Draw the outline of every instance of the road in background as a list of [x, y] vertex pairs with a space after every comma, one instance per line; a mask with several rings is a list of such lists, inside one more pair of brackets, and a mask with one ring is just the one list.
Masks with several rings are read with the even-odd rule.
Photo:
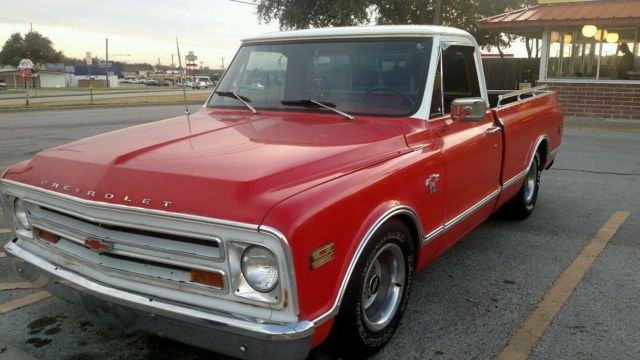
[[[416, 276], [411, 300], [398, 332], [375, 359], [490, 359], [500, 353], [531, 310], [535, 308], [542, 296], [616, 210], [629, 211], [631, 215], [612, 238], [556, 317], [532, 354], [531, 359], [636, 359], [640, 351], [640, 302], [639, 241], [640, 225], [640, 139], [636, 132], [568, 128], [557, 160], [552, 169], [543, 173], [537, 209], [529, 219], [517, 223], [496, 217], [490, 219]], [[41, 359], [175, 359], [222, 359], [226, 357], [164, 339], [141, 334], [123, 335], [118, 330], [91, 323], [79, 308], [52, 297], [0, 315], [0, 337]], [[11, 118], [0, 117], [0, 163], [5, 165], [28, 157], [38, 150], [89, 135], [148, 121], [183, 114], [180, 106], [20, 113]], [[0, 283], [22, 281], [12, 270], [9, 258], [0, 258]], [[0, 291], [0, 304], [35, 293], [36, 289]], [[324, 359], [331, 358], [322, 349], [312, 352], [311, 358]], [[0, 244], [9, 239], [9, 234], [0, 234]], [[0, 218], [0, 228], [6, 227], [6, 219]]]
[[[183, 115], [184, 111], [184, 105], [171, 105], [167, 106], [131, 107], [122, 107], [91, 109], [18, 112], [0, 114], [0, 169], [12, 164], [31, 157], [36, 153], [42, 150], [78, 139], [142, 123]], [[190, 105], [191, 112], [199, 109], [199, 105]]]

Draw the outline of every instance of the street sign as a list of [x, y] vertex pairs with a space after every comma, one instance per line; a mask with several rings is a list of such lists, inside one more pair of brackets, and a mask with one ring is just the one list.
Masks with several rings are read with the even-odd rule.
[[113, 61], [108, 61], [108, 62], [104, 60], [98, 60], [98, 66], [101, 67], [112, 67], [113, 63]]
[[31, 70], [34, 66], [33, 62], [29, 59], [25, 59], [27, 58], [20, 60], [20, 61], [17, 67], [20, 70]]
[[87, 65], [92, 65], [92, 56], [91, 52], [86, 52], [86, 55], [85, 60]]
[[197, 60], [198, 58], [198, 57], [194, 55], [193, 51], [189, 51], [189, 52], [185, 57], [187, 61], [192, 62]]

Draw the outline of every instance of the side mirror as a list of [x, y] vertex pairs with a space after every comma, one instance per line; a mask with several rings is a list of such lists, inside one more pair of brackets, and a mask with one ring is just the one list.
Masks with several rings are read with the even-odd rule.
[[457, 121], [464, 121], [471, 122], [480, 121], [484, 119], [486, 114], [487, 106], [486, 102], [481, 98], [462, 98], [456, 99], [451, 103], [451, 116], [452, 120]]

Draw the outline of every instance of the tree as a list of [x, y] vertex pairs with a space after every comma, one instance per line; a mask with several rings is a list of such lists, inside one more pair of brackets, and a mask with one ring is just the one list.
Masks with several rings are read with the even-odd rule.
[[[281, 29], [300, 29], [314, 27], [337, 26], [348, 26], [364, 24], [374, 21], [378, 24], [433, 24], [436, 0], [332, 0], [311, 2], [304, 0], [256, 0], [258, 17], [261, 21], [270, 22], [274, 20], [279, 20]], [[505, 47], [516, 37], [485, 30], [479, 29], [478, 21], [483, 18], [530, 5], [535, 4], [537, 0], [441, 0], [441, 11], [442, 25], [455, 27], [463, 29], [471, 33], [482, 47]]]
[[12, 34], [0, 51], [0, 64], [11, 65], [17, 65], [22, 58], [29, 57], [35, 64], [48, 63], [54, 63], [63, 61], [64, 57], [63, 53], [54, 49], [50, 39], [35, 31], [29, 31], [24, 37], [18, 32]]

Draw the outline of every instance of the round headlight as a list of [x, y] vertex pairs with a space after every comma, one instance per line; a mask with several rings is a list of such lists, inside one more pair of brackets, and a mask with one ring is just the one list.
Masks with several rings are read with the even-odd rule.
[[18, 224], [22, 229], [27, 230], [31, 230], [31, 224], [28, 217], [27, 211], [27, 206], [25, 202], [21, 199], [17, 198], [14, 203], [14, 216]]
[[249, 246], [244, 252], [242, 256], [241, 268], [244, 276], [250, 286], [254, 289], [260, 292], [268, 292], [273, 290], [277, 285], [279, 276], [276, 258], [271, 251], [264, 247], [260, 246]]

